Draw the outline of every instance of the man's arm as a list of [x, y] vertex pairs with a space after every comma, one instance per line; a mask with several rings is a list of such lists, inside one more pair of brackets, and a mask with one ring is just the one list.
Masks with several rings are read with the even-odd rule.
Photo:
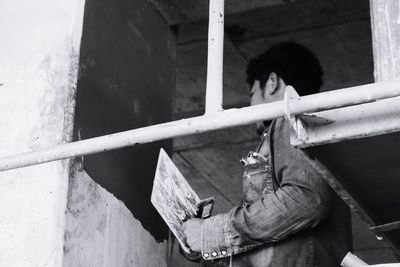
[[273, 134], [274, 144], [273, 148], [275, 173], [280, 187], [273, 193], [245, 207], [235, 207], [228, 213], [217, 215], [200, 222], [188, 222], [185, 226], [185, 232], [190, 240], [197, 242], [191, 235], [191, 229], [201, 227], [201, 233], [198, 237], [200, 244], [194, 245], [196, 249], [200, 248], [204, 259], [220, 258], [245, 251], [266, 243], [278, 242], [299, 231], [315, 227], [326, 215], [329, 210], [331, 197], [331, 190], [316, 171], [312, 167], [302, 153], [289, 144], [289, 129], [284, 120], [278, 120]]

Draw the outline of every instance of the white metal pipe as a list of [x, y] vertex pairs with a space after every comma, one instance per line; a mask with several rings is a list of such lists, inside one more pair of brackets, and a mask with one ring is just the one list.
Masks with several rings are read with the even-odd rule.
[[43, 163], [56, 160], [96, 153], [139, 144], [147, 143], [170, 138], [193, 134], [242, 125], [249, 124], [265, 119], [272, 119], [283, 115], [282, 102], [276, 102], [270, 104], [227, 110], [209, 115], [180, 120], [132, 130], [104, 136], [84, 140], [60, 145], [54, 148], [11, 156], [0, 158], [0, 170], [5, 170]]
[[209, 18], [208, 41], [207, 73], [206, 94], [206, 113], [208, 114], [214, 112], [222, 111], [223, 91], [223, 53], [224, 31], [224, 0], [210, 0], [209, 5]]
[[[54, 148], [31, 152], [0, 158], [0, 171], [6, 170], [53, 161], [73, 157], [102, 152], [129, 146], [182, 136], [226, 128], [250, 124], [264, 120], [271, 120], [285, 115], [284, 106], [284, 100], [271, 103], [236, 109], [231, 109], [203, 116], [160, 124], [85, 140], [61, 145]], [[385, 98], [400, 96], [400, 81], [392, 82], [378, 83], [344, 89], [307, 96], [300, 98], [291, 109], [291, 114], [295, 115], [303, 113], [307, 113], [334, 108], [341, 106], [346, 106], [358, 103], [369, 102]]]
[[391, 81], [389, 82], [375, 83], [335, 90], [313, 95], [304, 96], [297, 100], [293, 101], [289, 104], [290, 108], [289, 113], [295, 115], [310, 112], [310, 110], [318, 111], [322, 110], [331, 109], [376, 101], [376, 100], [398, 96], [400, 95], [400, 81]]
[[[310, 119], [315, 121], [305, 128], [302, 138], [297, 135], [291, 135], [291, 145], [297, 148], [301, 148], [338, 142], [350, 139], [354, 139], [396, 132], [400, 132], [400, 97], [392, 97], [394, 98], [383, 99], [380, 101], [335, 109], [312, 113]], [[300, 120], [307, 124], [307, 117], [300, 117]], [[318, 117], [323, 123], [318, 125]], [[325, 121], [331, 122], [326, 125]]]
[[363, 261], [359, 258], [350, 252], [348, 252], [342, 261], [341, 264], [342, 267], [357, 267], [368, 266], [368, 264]]

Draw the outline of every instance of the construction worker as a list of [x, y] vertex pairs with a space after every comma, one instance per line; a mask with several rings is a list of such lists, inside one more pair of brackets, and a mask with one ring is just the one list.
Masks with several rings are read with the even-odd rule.
[[[228, 258], [232, 266], [339, 266], [342, 259], [351, 248], [351, 228], [349, 210], [326, 183], [301, 151], [292, 147], [289, 142], [290, 125], [283, 117], [275, 120], [257, 123], [257, 132], [261, 137], [261, 141], [257, 149], [242, 159], [244, 166], [242, 204], [225, 213], [216, 215], [206, 219], [190, 219], [183, 225], [187, 243], [192, 251], [200, 253], [204, 261], [218, 262], [218, 259]], [[251, 105], [283, 100], [287, 84], [293, 86], [300, 95], [317, 93], [322, 83], [322, 69], [316, 57], [306, 48], [296, 43], [287, 42], [273, 46], [265, 52], [250, 61], [247, 68], [247, 80], [251, 87]]]

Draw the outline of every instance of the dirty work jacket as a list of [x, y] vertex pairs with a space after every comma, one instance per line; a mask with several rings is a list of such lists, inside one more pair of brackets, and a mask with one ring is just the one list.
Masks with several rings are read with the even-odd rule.
[[208, 261], [222, 258], [231, 257], [230, 262], [231, 266], [328, 266], [339, 266], [342, 259], [351, 248], [351, 233], [349, 212], [347, 207], [336, 195], [309, 163], [302, 152], [292, 147], [289, 142], [289, 124], [283, 119], [274, 120], [265, 134], [258, 152], [251, 152], [243, 161], [245, 168], [243, 184], [243, 205], [234, 208], [228, 213], [216, 215], [205, 220], [201, 232], [201, 251], [203, 259]]

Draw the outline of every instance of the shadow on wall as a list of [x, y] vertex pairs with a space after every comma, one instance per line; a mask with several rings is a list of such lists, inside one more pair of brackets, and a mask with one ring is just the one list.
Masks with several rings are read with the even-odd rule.
[[[152, 5], [144, 0], [131, 1], [125, 0], [108, 1], [102, 0], [87, 0], [86, 2], [80, 54], [79, 73], [74, 131], [74, 140], [78, 139], [78, 129], [82, 139], [128, 130], [171, 120], [172, 106], [172, 94], [175, 82], [176, 36]], [[172, 142], [169, 140], [160, 142], [142, 145], [86, 156], [84, 162], [84, 168], [94, 180], [124, 202], [135, 218], [159, 241], [167, 239], [167, 228], [150, 202], [151, 189], [159, 150], [162, 147], [170, 152], [172, 147]]]

